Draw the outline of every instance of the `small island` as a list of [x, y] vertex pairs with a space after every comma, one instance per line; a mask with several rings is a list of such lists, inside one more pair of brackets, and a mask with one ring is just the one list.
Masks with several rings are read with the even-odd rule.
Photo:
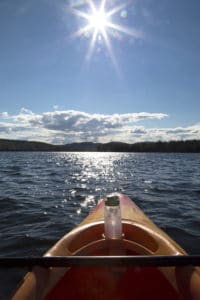
[[153, 142], [141, 142], [132, 144], [120, 142], [98, 143], [87, 142], [66, 144], [62, 145], [57, 145], [34, 141], [14, 140], [4, 139], [0, 139], [0, 151], [51, 151], [74, 152], [156, 152], [195, 153], [200, 153], [200, 140], [171, 141], [167, 142], [163, 141]]

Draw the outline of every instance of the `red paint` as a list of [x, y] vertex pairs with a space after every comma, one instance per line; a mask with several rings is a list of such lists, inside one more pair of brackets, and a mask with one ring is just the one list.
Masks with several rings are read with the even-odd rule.
[[[139, 299], [172, 300], [178, 300], [179, 298], [177, 293], [157, 268], [121, 267], [74, 267], [69, 270], [52, 290], [44, 300], [57, 300], [70, 299], [77, 300], [75, 299], [84, 300], [113, 300]], [[132, 255], [136, 254], [132, 252], [125, 254]]]

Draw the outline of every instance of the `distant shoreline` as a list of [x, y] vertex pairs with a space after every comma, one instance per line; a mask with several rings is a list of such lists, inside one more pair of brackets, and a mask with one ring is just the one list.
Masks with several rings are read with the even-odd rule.
[[142, 142], [131, 144], [119, 142], [101, 143], [84, 142], [80, 143], [74, 143], [62, 145], [55, 145], [41, 142], [33, 141], [14, 140], [4, 139], [0, 139], [0, 151], [44, 151], [51, 152], [55, 151], [66, 152], [124, 152], [162, 152], [167, 153], [172, 152], [179, 153], [200, 153], [200, 140], [171, 141], [167, 142], [160, 142], [162, 141], [154, 142]]

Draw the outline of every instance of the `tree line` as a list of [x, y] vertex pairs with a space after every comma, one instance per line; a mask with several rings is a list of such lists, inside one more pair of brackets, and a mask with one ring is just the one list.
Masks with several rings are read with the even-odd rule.
[[154, 142], [141, 142], [132, 144], [119, 142], [101, 143], [92, 143], [88, 142], [78, 143], [74, 143], [62, 145], [55, 145], [41, 142], [16, 140], [0, 139], [0, 151], [71, 151], [79, 151], [107, 152], [171, 152], [194, 153], [200, 153], [200, 140], [171, 141], [167, 142], [160, 141]]

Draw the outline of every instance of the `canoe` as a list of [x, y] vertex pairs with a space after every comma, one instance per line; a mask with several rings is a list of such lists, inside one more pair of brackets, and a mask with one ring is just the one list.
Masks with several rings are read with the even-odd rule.
[[[109, 300], [113, 299], [117, 300], [126, 299], [168, 299], [172, 300], [179, 299], [200, 299], [200, 273], [199, 268], [190, 266], [178, 267], [163, 267], [123, 265], [123, 264], [112, 266], [105, 263], [100, 266], [92, 266], [54, 267], [48, 268], [36, 267], [26, 275], [21, 284], [12, 297], [13, 300], [22, 300], [43, 299], [47, 300], [76, 299], [98, 300], [100, 299]], [[141, 255], [154, 257], [162, 255], [168, 255], [173, 256], [186, 255], [186, 253], [179, 245], [153, 223], [140, 209], [132, 200], [125, 195], [117, 193], [108, 197], [109, 199], [118, 198], [120, 210], [119, 220], [122, 225], [121, 237], [115, 236], [116, 232], [111, 227], [111, 238], [107, 232], [105, 222], [105, 202], [108, 198], [102, 199], [84, 220], [74, 229], [57, 242], [43, 257], [77, 257], [118, 256], [125, 256], [136, 257]], [[114, 226], [112, 224], [108, 222], [108, 226]]]

